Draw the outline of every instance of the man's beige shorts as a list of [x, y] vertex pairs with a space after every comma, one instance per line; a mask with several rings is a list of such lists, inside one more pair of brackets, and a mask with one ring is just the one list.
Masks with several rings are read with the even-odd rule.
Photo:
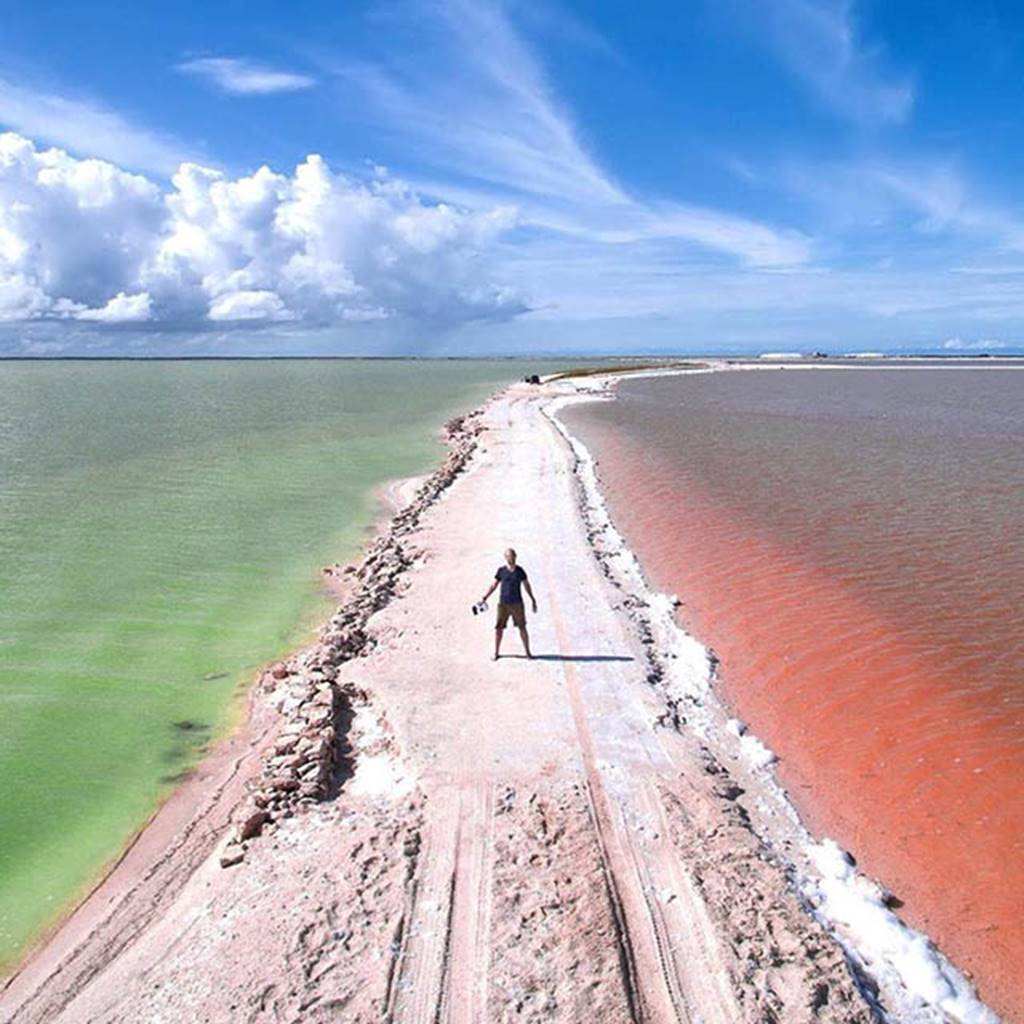
[[513, 604], [499, 603], [497, 607], [496, 624], [495, 629], [504, 629], [510, 616], [516, 627], [522, 628], [526, 626], [525, 606], [523, 602]]

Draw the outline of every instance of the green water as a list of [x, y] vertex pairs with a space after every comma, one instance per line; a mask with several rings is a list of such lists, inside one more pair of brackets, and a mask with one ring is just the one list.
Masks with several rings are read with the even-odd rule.
[[355, 555], [376, 512], [371, 491], [388, 478], [423, 472], [439, 461], [437, 429], [447, 418], [523, 372], [520, 364], [503, 362], [296, 361], [0, 363], [0, 968], [41, 928], [55, 917], [117, 851], [209, 741], [231, 725], [239, 693], [260, 665], [299, 642], [328, 606], [319, 584], [319, 566]]

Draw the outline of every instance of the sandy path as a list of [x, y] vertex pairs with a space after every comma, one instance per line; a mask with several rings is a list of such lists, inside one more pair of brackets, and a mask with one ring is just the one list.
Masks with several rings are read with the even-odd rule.
[[[872, 1018], [835, 944], [801, 911], [784, 875], [752, 831], [737, 788], [692, 738], [665, 726], [659, 691], [647, 684], [644, 646], [594, 556], [577, 509], [577, 486], [567, 446], [541, 412], [541, 391], [518, 386], [488, 406], [481, 445], [471, 465], [429, 513], [411, 540], [419, 555], [401, 595], [371, 620], [374, 651], [342, 666], [338, 682], [351, 695], [338, 797], [274, 824], [251, 848], [243, 865], [223, 871], [211, 855], [166, 900], [137, 906], [139, 929], [122, 912], [116, 930], [100, 919], [90, 933], [47, 949], [0, 998], [0, 1018], [13, 1021], [482, 1021], [735, 1022], [867, 1021]], [[490, 662], [491, 624], [469, 614], [508, 545], [517, 547], [541, 605], [530, 625], [535, 661], [523, 660], [514, 629], [506, 633], [504, 659]]]

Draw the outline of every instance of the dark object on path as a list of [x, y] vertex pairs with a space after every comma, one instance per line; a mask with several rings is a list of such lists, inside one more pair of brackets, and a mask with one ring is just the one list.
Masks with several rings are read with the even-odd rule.
[[541, 383], [540, 377], [535, 374], [533, 375], [526, 375], [524, 378], [524, 382], [529, 384], [538, 385]]

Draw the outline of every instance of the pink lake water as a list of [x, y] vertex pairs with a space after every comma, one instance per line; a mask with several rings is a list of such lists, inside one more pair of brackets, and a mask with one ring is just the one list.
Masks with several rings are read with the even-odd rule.
[[681, 623], [721, 658], [723, 697], [780, 758], [779, 775], [813, 834], [833, 836], [904, 903], [899, 913], [973, 976], [982, 998], [1008, 1019], [1024, 1020], [1024, 715], [1024, 369], [825, 369], [752, 371], [624, 380], [616, 401], [575, 407], [562, 415], [593, 452], [614, 518], [656, 586], [682, 597]]

